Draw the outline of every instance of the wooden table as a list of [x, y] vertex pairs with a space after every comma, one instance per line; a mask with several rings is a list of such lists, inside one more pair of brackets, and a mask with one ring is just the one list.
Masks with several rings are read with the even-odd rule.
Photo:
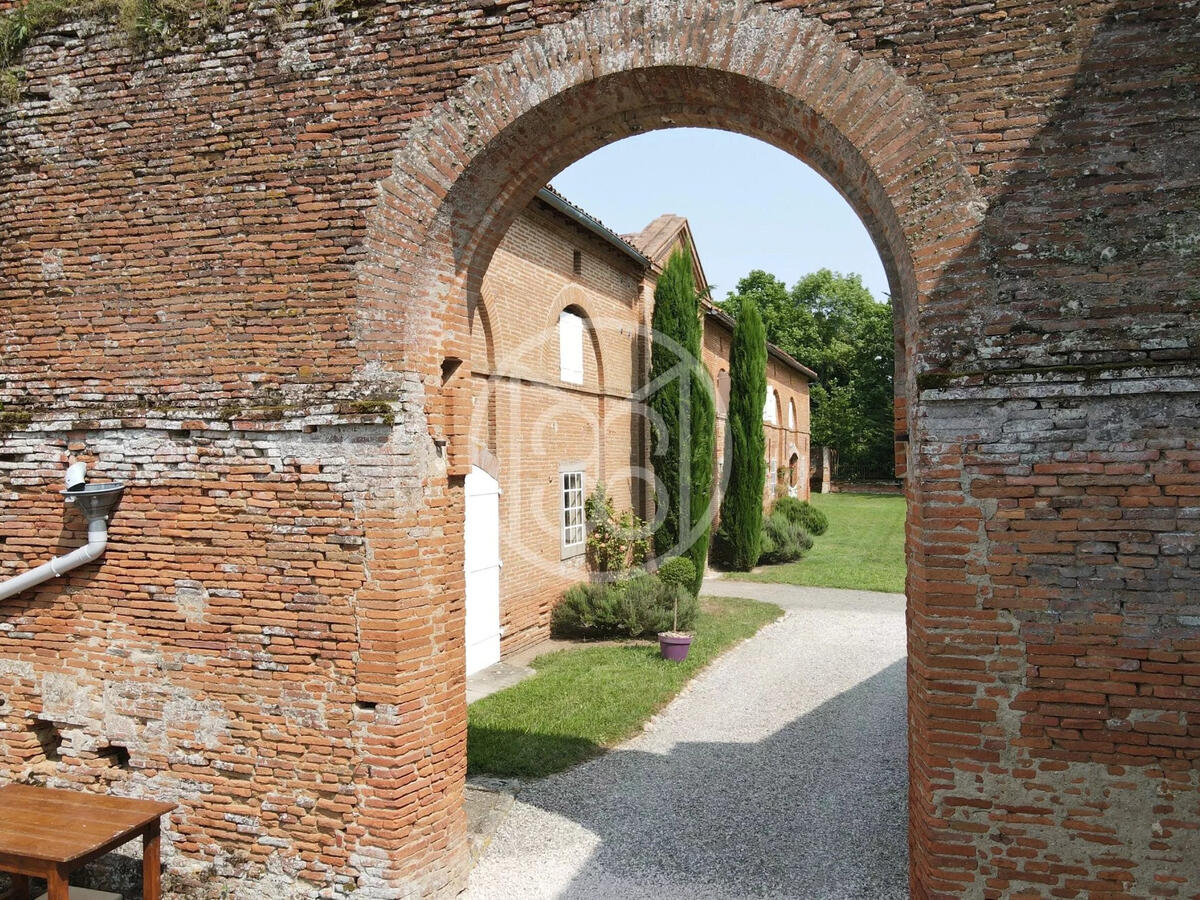
[[160, 817], [174, 809], [175, 804], [10, 784], [0, 788], [0, 871], [12, 873], [16, 900], [29, 900], [29, 877], [43, 878], [48, 882], [48, 900], [69, 900], [68, 876], [74, 870], [139, 836], [143, 842], [143, 900], [160, 900]]

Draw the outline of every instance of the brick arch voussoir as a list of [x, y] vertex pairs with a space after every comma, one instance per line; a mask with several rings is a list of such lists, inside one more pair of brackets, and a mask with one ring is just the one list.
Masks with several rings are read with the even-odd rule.
[[490, 303], [484, 292], [480, 292], [471, 298], [471, 304], [468, 310], [468, 327], [471, 333], [471, 350], [474, 351], [475, 329], [479, 329], [484, 343], [485, 357], [482, 361], [472, 357], [471, 363], [482, 363], [490, 374], [495, 370], [497, 340], [503, 341], [502, 336], [497, 334], [495, 317]]
[[[395, 355], [445, 333], [452, 345], [465, 329], [463, 306], [455, 301], [472, 279], [479, 280], [493, 249], [531, 185], [521, 183], [498, 191], [489, 208], [463, 217], [453, 190], [505, 132], [563, 94], [602, 77], [673, 67], [735, 74], [797, 98], [811, 111], [813, 123], [833, 130], [843, 139], [842, 153], [859, 153], [885, 202], [869, 212], [895, 221], [871, 232], [886, 241], [894, 292], [911, 306], [936, 283], [947, 257], [937, 252], [937, 244], [962, 245], [983, 209], [943, 127], [922, 97], [883, 62], [864, 59], [838, 40], [831, 29], [800, 12], [747, 3], [645, 1], [638, 3], [605, 2], [564, 23], [532, 36], [506, 60], [485, 69], [431, 111], [398, 152], [372, 230], [411, 236], [403, 246], [390, 246], [384, 265], [399, 274], [392, 291], [362, 290], [359, 330], [389, 329], [386, 339], [364, 336], [363, 347], [391, 351], [391, 363], [407, 368]], [[377, 307], [397, 303], [397, 293], [407, 295], [402, 302], [442, 313], [402, 320], [413, 333], [396, 335], [394, 319], [370, 313]], [[464, 220], [480, 231], [478, 257], [466, 263], [453, 249], [454, 231]], [[825, 165], [822, 173], [847, 194], [837, 167]], [[933, 215], [940, 218], [940, 229], [929, 228]]]

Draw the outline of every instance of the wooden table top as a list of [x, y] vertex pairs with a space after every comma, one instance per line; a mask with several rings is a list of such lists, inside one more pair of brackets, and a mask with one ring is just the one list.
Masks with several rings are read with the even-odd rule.
[[25, 785], [10, 784], [0, 788], [0, 853], [55, 863], [69, 863], [92, 854], [124, 836], [132, 839], [163, 815], [174, 809], [176, 804], [73, 791], [49, 789]]

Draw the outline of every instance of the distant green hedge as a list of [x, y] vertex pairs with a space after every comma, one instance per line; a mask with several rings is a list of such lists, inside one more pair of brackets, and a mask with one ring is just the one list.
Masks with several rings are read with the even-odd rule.
[[817, 536], [824, 534], [828, 527], [828, 518], [824, 512], [808, 502], [789, 497], [783, 497], [776, 501], [771, 512], [783, 514], [791, 521], [800, 525], [809, 533]]
[[812, 540], [800, 524], [791, 520], [782, 512], [774, 512], [764, 520], [760, 549], [759, 562], [763, 564], [776, 564], [790, 562], [800, 559], [805, 551], [812, 547]]

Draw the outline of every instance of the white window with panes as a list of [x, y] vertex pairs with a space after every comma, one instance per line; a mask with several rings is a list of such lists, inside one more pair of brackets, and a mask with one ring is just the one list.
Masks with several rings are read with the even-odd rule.
[[585, 550], [586, 538], [586, 523], [584, 507], [584, 474], [582, 470], [572, 469], [564, 469], [560, 475], [562, 494], [562, 557], [566, 558], [582, 554]]

